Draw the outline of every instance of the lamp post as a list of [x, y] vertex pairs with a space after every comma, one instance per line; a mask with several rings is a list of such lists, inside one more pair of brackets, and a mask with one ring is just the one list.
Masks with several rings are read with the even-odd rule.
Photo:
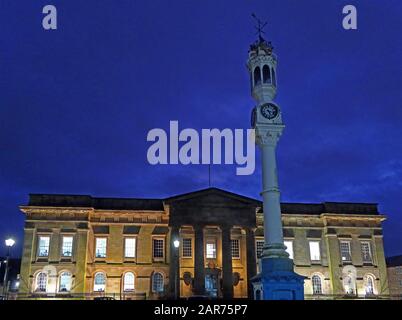
[[6, 297], [7, 290], [8, 284], [7, 286], [8, 281], [8, 277], [9, 261], [10, 256], [11, 252], [11, 247], [15, 244], [15, 240], [14, 240], [11, 238], [5, 240], [5, 244], [7, 248], [7, 255], [5, 263], [5, 268], [3, 284], [3, 295], [5, 299]]
[[[178, 289], [177, 284], [179, 268], [178, 267], [176, 271], [175, 269], [175, 299], [178, 299]], [[174, 240], [173, 244], [176, 250], [175, 254], [178, 258], [178, 249], [180, 245], [180, 241], [176, 239], [177, 240]]]

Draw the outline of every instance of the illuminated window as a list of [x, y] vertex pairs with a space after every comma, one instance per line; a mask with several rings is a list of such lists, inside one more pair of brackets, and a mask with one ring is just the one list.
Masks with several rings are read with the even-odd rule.
[[94, 281], [94, 291], [97, 292], [103, 292], [105, 291], [106, 283], [106, 277], [104, 273], [100, 272], [99, 272], [95, 274]]
[[216, 242], [212, 240], [208, 240], [208, 242], [206, 244], [206, 258], [211, 259], [215, 259], [216, 257]]
[[73, 244], [73, 237], [71, 236], [63, 236], [62, 241], [62, 256], [65, 257], [70, 257], [72, 256]]
[[240, 257], [240, 243], [239, 239], [235, 239], [231, 240], [231, 252], [232, 258], [239, 259]]
[[268, 65], [264, 65], [263, 70], [263, 83], [271, 83], [271, 74], [270, 69]]
[[71, 290], [72, 274], [69, 272], [63, 272], [60, 274], [59, 281], [59, 291], [62, 292], [68, 292]]
[[135, 258], [136, 254], [136, 238], [125, 238], [125, 242], [124, 251], [125, 252], [124, 256], [127, 258]]
[[164, 279], [162, 274], [158, 272], [157, 272], [153, 274], [152, 279], [152, 291], [158, 293], [160, 293], [164, 291]]
[[350, 276], [346, 276], [343, 281], [345, 293], [348, 295], [354, 295], [355, 293], [355, 284], [354, 279]]
[[342, 241], [341, 240], [340, 245], [341, 258], [343, 262], [350, 262], [351, 260], [351, 250], [350, 241]]
[[371, 275], [367, 275], [365, 281], [365, 291], [367, 295], [373, 295], [374, 293], [374, 279]]
[[134, 291], [135, 287], [135, 277], [133, 273], [132, 272], [128, 272], [124, 274], [123, 285], [124, 283], [124, 291]]
[[366, 262], [370, 263], [372, 262], [372, 258], [370, 242], [361, 242], [361, 249], [363, 262]]
[[164, 257], [164, 239], [153, 239], [153, 258], [159, 259], [163, 259]]
[[38, 252], [38, 256], [41, 257], [48, 257], [49, 253], [50, 236], [40, 236], [39, 239]]
[[322, 294], [322, 284], [321, 277], [317, 275], [313, 275], [312, 280], [313, 294]]
[[293, 242], [291, 241], [284, 241], [284, 245], [286, 246], [286, 252], [289, 254], [289, 258], [292, 259], [293, 259]]
[[42, 272], [40, 272], [36, 277], [36, 290], [34, 291], [41, 292], [46, 292], [47, 288], [47, 284], [48, 278], [46, 273]]
[[190, 238], [184, 238], [182, 241], [182, 256], [186, 258], [192, 257], [192, 239]]
[[318, 241], [310, 241], [309, 243], [310, 253], [310, 257], [311, 261], [320, 261], [320, 242]]
[[256, 240], [256, 252], [257, 258], [261, 258], [261, 255], [263, 251], [264, 241], [265, 240]]
[[107, 238], [96, 238], [96, 242], [95, 255], [96, 258], [104, 258], [106, 257], [107, 249]]

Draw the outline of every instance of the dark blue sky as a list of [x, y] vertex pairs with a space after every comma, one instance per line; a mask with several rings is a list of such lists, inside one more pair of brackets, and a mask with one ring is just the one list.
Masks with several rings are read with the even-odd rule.
[[[250, 96], [248, 75], [245, 66], [249, 44], [255, 40], [251, 11], [268, 20], [267, 38], [272, 41], [279, 59], [277, 102], [281, 105], [286, 128], [278, 148], [279, 179], [284, 202], [320, 202], [325, 201], [378, 202], [388, 221], [384, 224], [386, 254], [402, 254], [401, 190], [402, 186], [402, 41], [402, 2], [398, 0], [376, 1], [269, 0], [218, 1], [214, 0], [174, 1], [51, 0], [43, 1], [1, 0], [0, 7], [0, 240], [11, 234], [19, 241], [15, 252], [20, 254], [23, 237], [23, 214], [19, 212], [18, 205], [27, 203], [29, 193], [66, 193], [116, 197], [163, 197], [208, 187], [208, 170], [207, 166], [151, 166], [146, 161], [147, 132], [154, 127], [168, 128], [170, 120], [178, 120], [181, 128], [248, 128], [253, 101]], [[235, 176], [235, 166], [215, 165], [212, 169], [213, 186], [257, 198], [261, 187], [260, 169], [252, 176]], [[352, 3], [358, 8], [358, 31], [345, 31], [342, 27], [342, 7]], [[42, 30], [42, 7], [53, 3], [58, 9], [58, 31]]]

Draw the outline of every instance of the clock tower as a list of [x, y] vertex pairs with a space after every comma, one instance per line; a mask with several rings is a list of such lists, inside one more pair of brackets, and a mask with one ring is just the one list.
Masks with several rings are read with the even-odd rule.
[[261, 260], [261, 273], [252, 280], [256, 299], [273, 300], [302, 300], [304, 296], [304, 277], [297, 274], [293, 271], [293, 261], [289, 257], [284, 246], [280, 202], [280, 192], [278, 184], [276, 158], [276, 146], [285, 127], [282, 118], [281, 108], [274, 101], [277, 91], [277, 57], [274, 53], [272, 44], [263, 38], [260, 33], [258, 40], [250, 46], [249, 55], [247, 65], [250, 75], [251, 93], [257, 104], [252, 111], [252, 128], [255, 129], [256, 142], [261, 150], [262, 158], [262, 178], [263, 189], [261, 193], [263, 200], [264, 228], [264, 245]]

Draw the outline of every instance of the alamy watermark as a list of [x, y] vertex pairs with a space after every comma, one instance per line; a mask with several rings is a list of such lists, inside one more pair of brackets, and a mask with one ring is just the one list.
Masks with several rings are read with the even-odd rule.
[[160, 128], [156, 128], [149, 131], [147, 135], [147, 141], [154, 142], [148, 149], [147, 154], [147, 159], [149, 163], [153, 165], [162, 164], [181, 164], [185, 165], [192, 164], [237, 164], [236, 175], [250, 175], [254, 173], [255, 169], [255, 129], [230, 129], [226, 128], [222, 130], [216, 129], [202, 129], [200, 134], [195, 129], [187, 128], [179, 131], [179, 126], [178, 121], [170, 121], [169, 133]]

